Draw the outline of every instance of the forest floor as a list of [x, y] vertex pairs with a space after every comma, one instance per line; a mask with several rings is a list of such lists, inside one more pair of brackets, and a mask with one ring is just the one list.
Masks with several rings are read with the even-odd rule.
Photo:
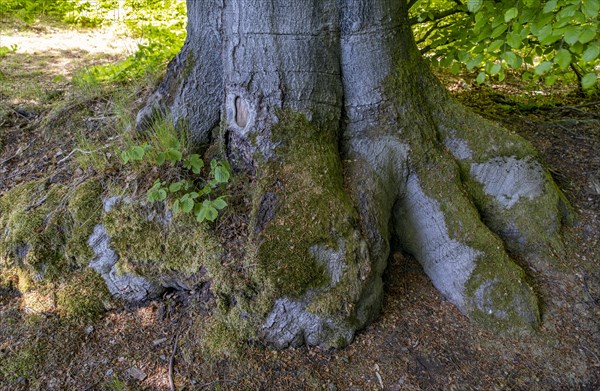
[[[533, 335], [509, 336], [495, 334], [472, 323], [438, 293], [414, 259], [397, 251], [391, 258], [386, 275], [385, 306], [379, 319], [357, 335], [353, 343], [345, 349], [329, 351], [306, 347], [276, 351], [259, 346], [246, 347], [239, 358], [204, 357], [196, 350], [197, 330], [207, 312], [198, 306], [198, 292], [171, 292], [159, 299], [135, 308], [112, 307], [97, 321], [90, 324], [66, 323], [49, 308], [42, 314], [32, 310], [35, 296], [0, 287], [0, 390], [87, 390], [168, 390], [170, 376], [178, 390], [213, 389], [436, 390], [549, 389], [600, 390], [600, 99], [580, 97], [558, 90], [525, 91], [520, 80], [492, 86], [476, 86], [468, 76], [441, 76], [456, 97], [482, 115], [500, 122], [532, 143], [579, 215], [576, 224], [563, 230], [568, 252], [556, 265], [540, 264], [527, 269], [542, 300], [542, 328]], [[86, 160], [85, 150], [105, 148], [116, 133], [113, 92], [89, 86], [83, 91], [72, 83], [74, 73], [86, 66], [116, 61], [132, 43], [113, 36], [111, 32], [64, 31], [59, 28], [35, 28], [24, 31], [1, 26], [0, 46], [18, 45], [17, 51], [0, 58], [0, 195], [19, 184], [44, 176], [54, 182], [67, 182], [81, 176], [93, 175], [93, 164]], [[132, 112], [141, 105], [149, 86], [125, 93]], [[110, 161], [112, 150], [107, 147], [103, 157]]]

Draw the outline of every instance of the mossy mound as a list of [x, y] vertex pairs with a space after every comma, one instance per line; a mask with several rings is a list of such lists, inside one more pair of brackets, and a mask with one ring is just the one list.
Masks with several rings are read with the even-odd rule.
[[118, 258], [117, 267], [119, 271], [140, 275], [160, 285], [167, 286], [172, 285], [176, 288], [191, 288], [208, 280], [204, 267], [209, 264], [218, 263], [221, 253], [221, 247], [208, 229], [206, 224], [200, 224], [190, 215], [180, 215], [174, 216], [163, 205], [155, 206], [129, 200], [120, 199], [103, 216], [101, 220], [110, 238], [110, 246], [116, 253]]
[[15, 188], [0, 198], [0, 267], [18, 267], [26, 269], [35, 274], [37, 279], [47, 278], [51, 280], [57, 279], [64, 271], [69, 269], [69, 263], [63, 255], [68, 231], [66, 224], [64, 211], [68, 202], [68, 190], [63, 186], [50, 186], [46, 181], [42, 180], [24, 184]]

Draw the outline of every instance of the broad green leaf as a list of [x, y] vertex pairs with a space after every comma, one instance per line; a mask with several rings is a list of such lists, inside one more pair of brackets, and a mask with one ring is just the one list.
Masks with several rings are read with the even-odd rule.
[[490, 69], [490, 74], [492, 75], [496, 75], [500, 72], [502, 68], [500, 63], [496, 63], [492, 65]]
[[466, 64], [468, 70], [470, 71], [480, 64], [481, 64], [483, 57], [482, 55], [479, 55], [469, 60]]
[[571, 26], [565, 30], [564, 35], [564, 41], [570, 45], [572, 45], [577, 42], [581, 34], [582, 33], [580, 29], [574, 26]]
[[582, 8], [581, 9], [585, 16], [589, 17], [590, 18], [597, 18], [600, 12], [600, 1], [596, 0], [583, 0]]
[[554, 14], [553, 13], [550, 13], [546, 14], [536, 14], [534, 21], [531, 25], [531, 32], [536, 35], [537, 35], [539, 30], [550, 24], [554, 18]]
[[180, 210], [180, 202], [179, 200], [175, 200], [172, 207], [172, 210], [174, 214], [178, 214]]
[[596, 59], [600, 54], [600, 45], [592, 45], [594, 46], [589, 46], [585, 51], [582, 56], [582, 59], [586, 62], [590, 62]]
[[555, 57], [554, 58], [554, 62], [559, 65], [560, 68], [564, 70], [565, 69], [570, 65], [572, 59], [571, 55], [569, 51], [565, 49], [559, 49], [556, 53]]
[[555, 84], [558, 78], [556, 75], [551, 75], [547, 77], [546, 77], [544, 81], [547, 86], [551, 86]]
[[461, 66], [459, 62], [454, 62], [451, 68], [451, 73], [455, 75], [459, 74], [461, 70]]
[[476, 79], [476, 80], [478, 84], [482, 84], [485, 80], [487, 76], [485, 72], [484, 73], [483, 71], [479, 73]]
[[549, 71], [552, 67], [552, 62], [545, 61], [536, 66], [535, 70], [535, 74], [537, 75], [541, 75]]
[[504, 17], [505, 22], [509, 22], [510, 21], [518, 16], [518, 10], [516, 7], [512, 7], [505, 12]]
[[506, 39], [507, 43], [512, 47], [510, 48], [516, 49], [520, 47], [522, 42], [522, 39], [519, 33], [514, 32], [510, 32], [509, 34], [508, 32]]
[[180, 191], [183, 186], [183, 182], [179, 181], [179, 182], [172, 183], [169, 187], [169, 192], [174, 193]]
[[218, 198], [213, 201], [213, 205], [216, 209], [220, 210], [224, 209], [227, 205], [227, 204], [222, 198]]
[[566, 26], [571, 26], [574, 24], [573, 21], [573, 17], [569, 16], [564, 16], [566, 17], [558, 18], [556, 21], [553, 25], [553, 28], [556, 29], [562, 28]]
[[583, 44], [587, 43], [591, 41], [595, 38], [596, 34], [596, 28], [595, 26], [593, 27], [586, 27], [584, 28], [579, 36], [579, 42], [583, 43]]
[[511, 68], [517, 68], [521, 65], [519, 59], [516, 54], [510, 51], [504, 53], [504, 59]]
[[584, 45], [579, 42], [578, 42], [569, 47], [570, 53], [571, 52], [575, 54], [580, 54], [583, 52], [584, 46]]
[[166, 160], [173, 162], [177, 162], [181, 160], [182, 158], [182, 152], [177, 149], [174, 148], [170, 148], [166, 151], [165, 156]]
[[202, 207], [197, 211], [196, 216], [196, 220], [201, 223], [202, 222], [206, 219], [206, 208]]
[[557, 3], [557, 0], [549, 0], [544, 7], [542, 12], [545, 13], [549, 13], [553, 11], [556, 7]]
[[546, 25], [539, 30], [536, 35], [540, 41], [544, 41], [548, 39], [552, 34], [553, 33], [552, 26], [550, 25]]
[[149, 202], [164, 201], [166, 198], [167, 194], [165, 190], [159, 187], [153, 186], [154, 187], [150, 189], [147, 194], [147, 199]]
[[582, 24], [586, 21], [586, 17], [583, 13], [578, 11], [574, 16], [572, 19], [573, 23], [576, 24]]
[[489, 45], [488, 50], [489, 52], [493, 52], [497, 50], [503, 45], [505, 41], [503, 40], [495, 40]]
[[217, 209], [213, 207], [209, 207], [206, 211], [205, 219], [212, 222], [215, 221], [218, 216], [218, 211]]
[[469, 12], [474, 13], [478, 12], [483, 4], [483, 0], [468, 0], [467, 3], [467, 7], [469, 11]]
[[589, 89], [593, 87], [597, 84], [597, 76], [595, 72], [592, 72], [588, 73], [582, 77], [581, 84], [584, 89]]
[[572, 18], [575, 14], [578, 8], [578, 4], [573, 4], [560, 9], [560, 10], [557, 15], [557, 19], [570, 18]]
[[162, 166], [164, 163], [166, 159], [166, 154], [163, 152], [162, 152], [157, 155], [156, 162], [158, 166]]
[[497, 38], [507, 30], [508, 25], [504, 24], [502, 24], [494, 28], [490, 37], [493, 38]]
[[218, 213], [217, 209], [213, 207], [211, 202], [207, 200], [205, 200], [201, 205], [201, 206], [196, 216], [197, 220], [201, 222], [205, 220], [213, 221], [218, 217]]
[[445, 68], [450, 67], [454, 60], [452, 57], [444, 57], [440, 62], [440, 66], [444, 67]]
[[214, 171], [214, 176], [215, 180], [219, 183], [225, 183], [229, 181], [230, 175], [229, 171], [224, 167], [222, 166], [217, 166]]
[[188, 198], [181, 202], [181, 210], [185, 213], [189, 213], [193, 210], [195, 202], [192, 199]]
[[140, 146], [135, 146], [131, 148], [129, 154], [131, 160], [138, 160], [136, 161], [142, 160], [145, 152], [144, 148]]
[[130, 160], [129, 155], [127, 151], [122, 151], [120, 155], [122, 160], [124, 164], [127, 164], [129, 161]]
[[185, 160], [184, 165], [186, 169], [192, 170], [193, 173], [198, 174], [200, 173], [202, 168], [204, 167], [204, 163], [203, 161], [198, 154], [191, 154], [190, 157]]

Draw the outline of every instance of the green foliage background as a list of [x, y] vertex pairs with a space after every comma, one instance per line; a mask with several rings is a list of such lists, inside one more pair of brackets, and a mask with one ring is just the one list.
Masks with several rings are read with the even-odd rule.
[[524, 80], [543, 81], [550, 86], [559, 80], [570, 81], [577, 80], [583, 89], [597, 88], [597, 79], [600, 68], [600, 0], [433, 0], [417, 0], [411, 8], [411, 20], [420, 49], [434, 64], [452, 69], [456, 74], [464, 68], [470, 71], [478, 72], [477, 81], [481, 83], [491, 76], [504, 81], [506, 70], [510, 69], [522, 72]]
[[[477, 74], [476, 80], [480, 83], [492, 78], [502, 82], [510, 69], [521, 74], [524, 80], [541, 81], [548, 85], [561, 81], [569, 83], [577, 82], [584, 90], [597, 89], [600, 69], [600, 0], [408, 0], [410, 5], [410, 19], [419, 48], [434, 65], [450, 69], [454, 74], [465, 70]], [[149, 72], [162, 71], [166, 62], [178, 52], [185, 39], [186, 5], [184, 0], [2, 0], [0, 11], [3, 17], [17, 17], [30, 23], [40, 17], [51, 17], [73, 25], [88, 27], [119, 23], [125, 26], [129, 35], [143, 40], [136, 53], [118, 64], [92, 68], [79, 76], [83, 82], [96, 81], [126, 83], [143, 77]]]

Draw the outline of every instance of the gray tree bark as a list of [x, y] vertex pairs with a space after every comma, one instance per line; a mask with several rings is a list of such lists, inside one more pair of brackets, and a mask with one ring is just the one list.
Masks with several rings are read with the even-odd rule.
[[523, 270], [508, 253], [527, 264], [547, 259], [561, 248], [559, 230], [568, 213], [568, 205], [528, 142], [473, 114], [454, 102], [433, 76], [414, 44], [404, 0], [188, 0], [189, 23], [187, 40], [180, 54], [170, 65], [165, 79], [137, 119], [142, 125], [156, 109], [172, 113], [176, 121], [185, 121], [196, 141], [210, 143], [212, 130], [219, 122], [227, 156], [237, 169], [250, 171], [256, 178], [252, 190], [254, 201], [251, 236], [242, 265], [253, 288], [236, 286], [221, 276], [213, 287], [231, 296], [231, 315], [252, 320], [258, 337], [277, 347], [301, 345], [342, 346], [350, 342], [355, 332], [374, 320], [382, 307], [382, 278], [390, 251], [390, 240], [396, 235], [404, 251], [414, 256], [440, 292], [466, 315], [492, 328], [521, 331], [538, 326], [540, 319], [537, 299]]

